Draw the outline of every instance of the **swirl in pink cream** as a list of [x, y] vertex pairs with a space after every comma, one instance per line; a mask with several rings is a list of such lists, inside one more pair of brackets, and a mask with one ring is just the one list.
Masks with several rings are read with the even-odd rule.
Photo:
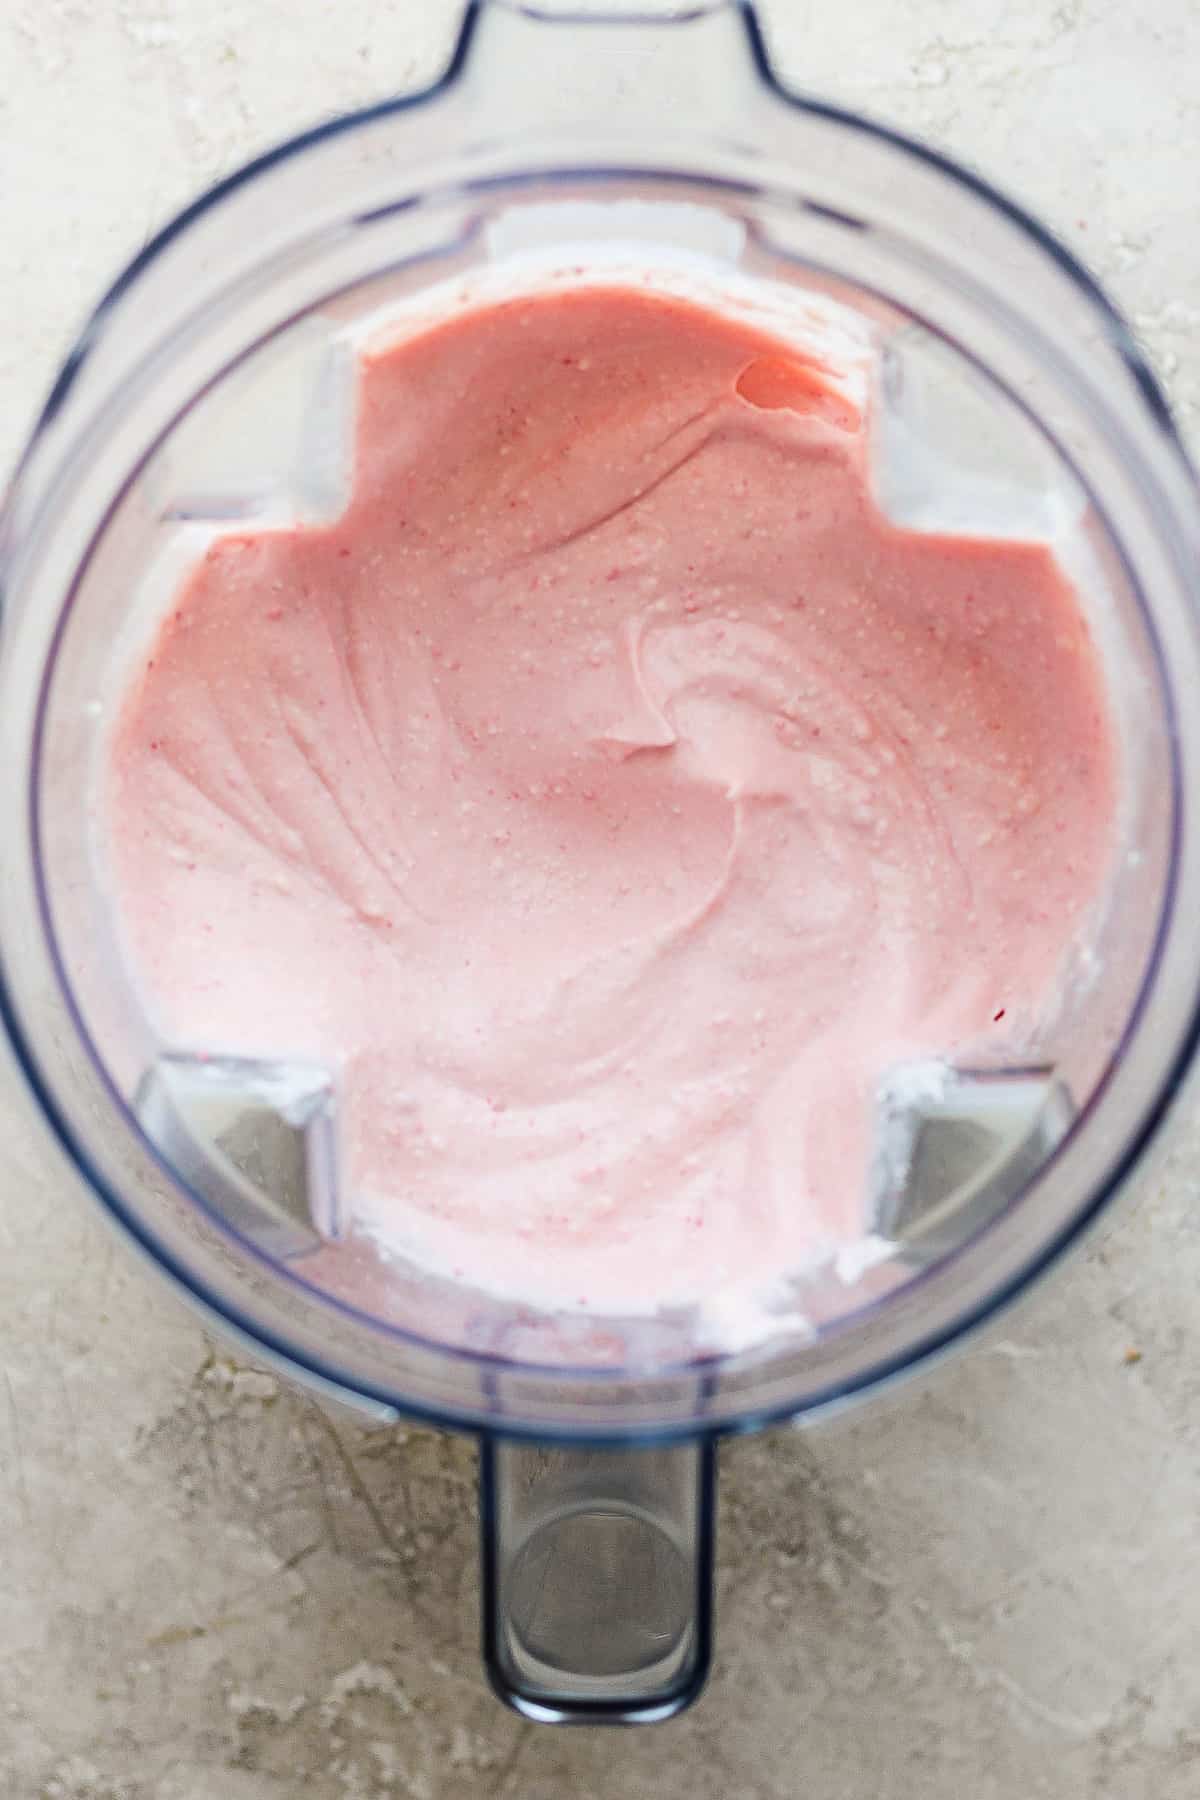
[[309, 1056], [339, 1069], [345, 1157], [359, 1239], [535, 1305], [621, 1312], [701, 1299], [801, 1268], [861, 1234], [876, 1081], [896, 1061], [955, 1054], [1038, 1014], [1102, 884], [1113, 836], [1114, 756], [1097, 660], [1072, 587], [1045, 546], [911, 534], [884, 521], [868, 494], [865, 432], [855, 410], [800, 352], [750, 325], [684, 300], [611, 285], [482, 305], [362, 360], [354, 497], [338, 523], [222, 535], [187, 579], [136, 672], [115, 734], [107, 816], [116, 889], [130, 955], [166, 1037], [212, 1051]]

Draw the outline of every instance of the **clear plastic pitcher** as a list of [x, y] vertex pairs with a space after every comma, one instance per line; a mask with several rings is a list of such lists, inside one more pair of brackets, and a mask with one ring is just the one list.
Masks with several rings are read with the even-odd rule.
[[[328, 123], [265, 156], [196, 202], [142, 250], [99, 305], [62, 368], [16, 474], [3, 520], [3, 1016], [46, 1122], [112, 1219], [210, 1320], [299, 1379], [388, 1420], [402, 1413], [481, 1436], [485, 1659], [499, 1693], [533, 1719], [650, 1720], [677, 1712], [701, 1687], [709, 1656], [715, 1438], [837, 1406], [930, 1359], [1018, 1293], [1080, 1234], [1160, 1138], [1194, 1056], [1200, 1012], [1200, 506], [1162, 396], [1120, 321], [1088, 276], [1044, 231], [977, 179], [884, 128], [779, 86], [750, 8], [711, 0], [669, 18], [571, 17], [499, 0], [471, 7], [449, 67], [432, 90]], [[340, 1205], [334, 1071], [190, 1061], [152, 1032], [120, 954], [95, 839], [96, 792], [128, 628], [158, 605], [204, 538], [236, 521], [338, 510], [356, 331], [459, 278], [566, 247], [582, 276], [625, 260], [723, 286], [821, 297], [868, 320], [877, 350], [871, 396], [872, 472], [880, 505], [906, 526], [1049, 539], [1077, 581], [1105, 667], [1121, 761], [1120, 844], [1098, 932], [1058, 1014], [1015, 1067], [967, 1071], [959, 1095], [908, 1122], [926, 1174], [872, 1225], [892, 1246], [867, 1268], [809, 1284], [762, 1343], [714, 1351], [685, 1314], [645, 1320], [549, 1318], [400, 1270], [371, 1314], [313, 1275], [323, 1218]]]

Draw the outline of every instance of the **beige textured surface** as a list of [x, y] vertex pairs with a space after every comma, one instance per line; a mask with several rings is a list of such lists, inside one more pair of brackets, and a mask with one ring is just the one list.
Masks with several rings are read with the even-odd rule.
[[[38, 1132], [6, 1066], [0, 1087], [0, 1792], [14, 1800], [365, 1800], [519, 1796], [521, 1800], [911, 1800], [1194, 1800], [1200, 1792], [1200, 1236], [1191, 1200], [1200, 1154], [1185, 1142], [1167, 1179], [1145, 1187], [1116, 1228], [993, 1340], [890, 1404], [823, 1435], [776, 1434], [725, 1451], [718, 1666], [707, 1699], [685, 1722], [635, 1735], [530, 1731], [489, 1700], [477, 1669], [472, 1450], [462, 1442], [334, 1424], [305, 1400], [213, 1353], [193, 1323], [112, 1244]], [[101, 282], [174, 206], [258, 147], [316, 116], [424, 78], [444, 51], [456, 8], [445, 0], [2, 0], [0, 7], [0, 461], [13, 453], [70, 330]], [[1153, 0], [1140, 16], [1115, 0], [774, 1], [766, 21], [784, 72], [919, 130], [992, 174], [1044, 213], [1108, 280], [1139, 326], [1194, 437], [1200, 432], [1200, 235], [1196, 229], [1200, 15], [1193, 0]]]

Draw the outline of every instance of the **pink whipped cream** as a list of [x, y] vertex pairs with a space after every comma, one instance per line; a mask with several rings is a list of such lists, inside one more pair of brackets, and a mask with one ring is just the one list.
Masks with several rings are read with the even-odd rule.
[[1113, 840], [1114, 754], [1097, 658], [1073, 588], [1044, 545], [912, 534], [885, 521], [869, 496], [866, 429], [844, 386], [802, 349], [697, 303], [608, 284], [482, 305], [362, 359], [353, 498], [338, 522], [221, 535], [185, 581], [134, 674], [114, 738], [106, 822], [127, 952], [165, 1040], [209, 1052], [300, 1056], [335, 1068], [357, 1258], [364, 1245], [536, 1305], [622, 1312], [711, 1298], [809, 1266], [863, 1235], [877, 1083], [891, 1066], [1014, 1041], [1052, 1002], [1065, 953], [1096, 902]]

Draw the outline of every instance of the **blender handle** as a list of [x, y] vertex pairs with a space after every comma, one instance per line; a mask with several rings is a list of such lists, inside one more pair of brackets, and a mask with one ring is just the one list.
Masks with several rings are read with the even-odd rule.
[[711, 1646], [716, 1451], [711, 1439], [666, 1446], [605, 1448], [519, 1443], [486, 1438], [480, 1448], [480, 1494], [484, 1662], [497, 1697], [528, 1719], [546, 1723], [649, 1723], [670, 1718], [693, 1703], [708, 1676]]

